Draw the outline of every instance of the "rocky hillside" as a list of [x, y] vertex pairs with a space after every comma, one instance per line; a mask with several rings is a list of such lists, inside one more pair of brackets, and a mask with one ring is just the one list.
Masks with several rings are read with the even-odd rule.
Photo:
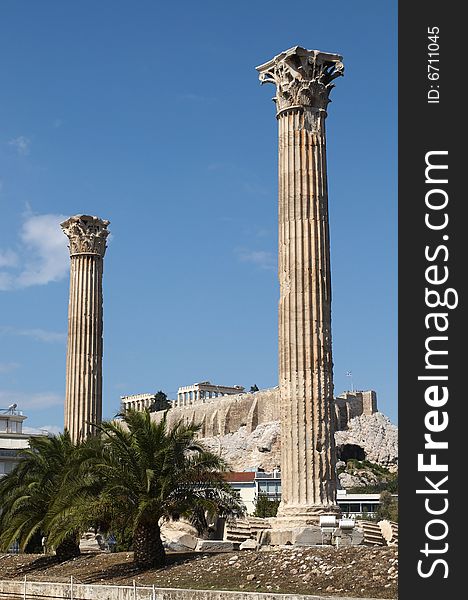
[[[203, 442], [213, 451], [221, 453], [234, 471], [241, 471], [262, 468], [267, 472], [280, 465], [281, 440], [280, 431], [280, 423], [276, 420], [258, 426], [252, 433], [248, 434], [246, 427], [241, 427], [237, 432], [217, 437], [204, 438]], [[337, 447], [350, 446], [356, 446], [364, 450], [364, 459], [387, 468], [396, 468], [398, 461], [398, 429], [383, 413], [376, 413], [369, 416], [362, 416], [351, 419], [348, 430], [336, 432], [335, 436]]]
[[379, 412], [368, 416], [362, 415], [351, 420], [347, 430], [336, 432], [335, 439], [337, 447], [347, 444], [357, 445], [363, 449], [365, 453], [365, 459], [385, 467], [398, 466], [398, 428], [390, 422], [389, 418]]
[[274, 421], [261, 424], [251, 433], [247, 433], [247, 427], [243, 426], [237, 432], [215, 437], [203, 438], [203, 443], [211, 450], [220, 454], [228, 463], [233, 471], [242, 471], [262, 468], [266, 471], [270, 471], [279, 466], [281, 461], [280, 454], [281, 449], [280, 436], [280, 421]]

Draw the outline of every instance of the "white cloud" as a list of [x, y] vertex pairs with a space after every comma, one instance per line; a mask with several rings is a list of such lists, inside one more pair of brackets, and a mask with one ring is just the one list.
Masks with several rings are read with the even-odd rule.
[[271, 252], [258, 250], [259, 251], [244, 249], [238, 249], [237, 252], [239, 259], [243, 262], [248, 262], [253, 264], [257, 266], [262, 269], [271, 270], [276, 269], [276, 258]]
[[16, 369], [20, 367], [19, 363], [9, 362], [11, 363], [0, 362], [0, 373], [7, 373]]
[[23, 426], [23, 433], [30, 434], [35, 434], [42, 433], [46, 432], [55, 436], [62, 433], [63, 429], [55, 425], [44, 425], [36, 427]]
[[11, 250], [8, 249], [4, 251], [0, 250], [0, 268], [6, 268], [15, 267], [18, 263], [19, 259], [17, 254]]
[[61, 279], [69, 272], [69, 258], [67, 250], [67, 239], [60, 227], [60, 222], [66, 219], [61, 215], [46, 214], [31, 216], [24, 222], [20, 238], [29, 252], [31, 257], [18, 277], [18, 283], [20, 287], [27, 287], [31, 285], [44, 284]]
[[24, 156], [28, 155], [30, 151], [31, 141], [30, 139], [24, 136], [19, 136], [12, 139], [7, 143], [16, 149], [17, 153]]
[[29, 409], [43, 409], [64, 404], [64, 397], [60, 394], [52, 392], [20, 392], [16, 391], [0, 390], [0, 406], [5, 408], [13, 404], [17, 404], [17, 410], [26, 412]]
[[61, 332], [54, 332], [36, 328], [37, 329], [31, 329], [17, 330], [17, 335], [31, 337], [38, 341], [43, 341], [48, 343], [61, 342], [66, 342], [66, 334]]
[[41, 341], [49, 343], [56, 343], [54, 342], [62, 343], [66, 341], [66, 334], [63, 332], [56, 332], [45, 330], [40, 328], [22, 329], [6, 326], [0, 326], [0, 334], [8, 334], [12, 335], [30, 337], [38, 341]]
[[[0, 251], [0, 281], [0, 291], [20, 289], [36, 285], [43, 285], [53, 281], [57, 281], [65, 277], [69, 270], [69, 257], [67, 249], [67, 239], [60, 227], [60, 223], [67, 217], [55, 214], [32, 215], [28, 213], [25, 218], [19, 235], [20, 241], [20, 248], [17, 253], [7, 250]], [[12, 268], [17, 268], [12, 272]]]

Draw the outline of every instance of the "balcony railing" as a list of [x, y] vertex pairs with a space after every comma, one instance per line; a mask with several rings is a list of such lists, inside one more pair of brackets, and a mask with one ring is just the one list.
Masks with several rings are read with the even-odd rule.
[[281, 478], [281, 473], [280, 471], [272, 472], [262, 472], [259, 471], [255, 472], [255, 479], [276, 479], [280, 480]]

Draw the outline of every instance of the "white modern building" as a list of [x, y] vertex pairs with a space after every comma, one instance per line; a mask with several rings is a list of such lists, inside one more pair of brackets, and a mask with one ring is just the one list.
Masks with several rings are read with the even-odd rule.
[[246, 507], [248, 514], [252, 515], [255, 511], [257, 498], [261, 495], [267, 496], [271, 500], [281, 500], [281, 478], [279, 470], [275, 470], [271, 473], [256, 471], [232, 472], [226, 473], [225, 478], [235, 491]]
[[[345, 490], [337, 490], [337, 502], [342, 512], [343, 517], [373, 517], [380, 502], [380, 494], [360, 493], [349, 493]], [[398, 498], [397, 494], [391, 494], [394, 498]]]
[[[237, 492], [239, 497], [245, 505], [249, 516], [254, 513], [257, 499], [259, 495], [263, 495], [272, 500], [281, 500], [281, 473], [278, 469], [270, 473], [257, 471], [233, 472], [226, 473], [226, 479]], [[356, 493], [351, 494], [341, 489], [337, 491], [337, 502], [342, 512], [343, 517], [373, 517], [380, 502], [380, 494]], [[394, 499], [398, 498], [397, 494], [393, 494]]]
[[45, 435], [49, 434], [45, 431], [38, 431], [34, 433], [23, 433], [23, 423], [27, 417], [21, 411], [17, 410], [17, 405], [13, 404], [7, 408], [0, 408], [0, 477], [10, 473], [20, 460], [19, 452], [29, 447], [29, 440], [32, 436]]

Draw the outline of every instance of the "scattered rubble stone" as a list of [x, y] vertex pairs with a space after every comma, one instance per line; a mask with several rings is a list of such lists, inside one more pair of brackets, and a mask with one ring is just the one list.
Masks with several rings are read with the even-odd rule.
[[94, 553], [84, 554], [73, 560], [61, 564], [53, 557], [38, 555], [0, 555], [0, 579], [23, 579], [25, 575], [32, 580], [68, 581], [72, 574], [76, 582], [86, 583], [129, 584], [134, 580], [139, 584], [160, 587], [257, 591], [298, 594], [327, 594], [331, 596], [393, 599], [397, 598], [398, 564], [397, 546], [372, 548], [363, 546], [338, 548], [330, 547], [296, 549], [280, 548], [258, 552], [251, 550], [239, 552], [204, 554], [168, 554], [168, 564], [162, 569], [138, 570], [133, 563], [133, 553]]

